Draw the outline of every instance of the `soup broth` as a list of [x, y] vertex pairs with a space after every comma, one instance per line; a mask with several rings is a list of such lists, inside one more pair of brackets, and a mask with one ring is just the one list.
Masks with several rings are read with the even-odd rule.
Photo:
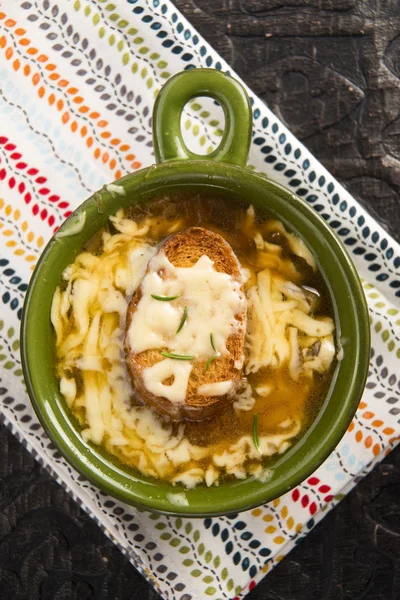
[[[60, 390], [83, 429], [83, 436], [145, 474], [190, 487], [203, 482], [209, 486], [228, 478], [269, 477], [274, 461], [305, 433], [319, 411], [332, 375], [336, 360], [333, 313], [330, 297], [314, 258], [304, 241], [287, 230], [281, 222], [249, 207], [219, 198], [200, 195], [177, 194], [160, 197], [143, 206], [136, 206], [111, 218], [109, 226], [90, 239], [84, 251], [67, 269], [53, 299], [52, 316], [56, 337]], [[240, 263], [244, 277], [248, 309], [248, 318], [243, 378], [232, 398], [214, 418], [197, 421], [170, 422], [142, 402], [137, 396], [125, 365], [124, 344], [125, 322], [128, 304], [144, 275], [148, 261], [166, 237], [192, 226], [201, 227], [219, 234], [230, 244]]]

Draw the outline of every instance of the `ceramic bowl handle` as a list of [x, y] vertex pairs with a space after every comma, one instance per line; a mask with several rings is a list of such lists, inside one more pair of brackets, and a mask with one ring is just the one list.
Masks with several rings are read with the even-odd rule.
[[[252, 111], [248, 96], [242, 85], [237, 81], [219, 71], [211, 69], [192, 69], [178, 74], [170, 79], [160, 91], [156, 100], [153, 113], [153, 139], [156, 159], [157, 163], [184, 159], [217, 161], [242, 166], [246, 165], [250, 145], [252, 126]], [[206, 96], [219, 102], [223, 109], [225, 117], [225, 129], [220, 144], [212, 153], [204, 155], [195, 154], [188, 149], [183, 139], [181, 129], [181, 115], [184, 107], [192, 98]]]

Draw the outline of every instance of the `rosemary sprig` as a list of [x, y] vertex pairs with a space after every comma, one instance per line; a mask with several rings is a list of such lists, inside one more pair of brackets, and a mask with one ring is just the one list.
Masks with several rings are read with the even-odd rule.
[[217, 351], [214, 340], [213, 333], [210, 333], [210, 339], [211, 345], [215, 353], [216, 352], [217, 354]]
[[161, 354], [163, 357], [179, 360], [193, 360], [197, 357], [189, 355], [180, 355], [162, 351]]
[[212, 362], [219, 356], [217, 355], [213, 355], [215, 356], [210, 357], [207, 362], [206, 364], [205, 371], [208, 371], [210, 367]]
[[182, 317], [178, 328], [176, 332], [177, 335], [181, 330], [186, 320], [188, 312], [188, 307], [186, 306], [185, 305]]
[[261, 454], [260, 445], [259, 446], [258, 427], [258, 413], [254, 413], [253, 418], [253, 432], [252, 430], [253, 438], [253, 442], [256, 449], [259, 454]]
[[162, 296], [154, 294], [151, 294], [151, 297], [157, 300], [162, 301], [171, 301], [178, 298], [181, 295], [179, 294], [172, 296]]
[[216, 354], [210, 357], [207, 362], [206, 365], [205, 370], [208, 371], [213, 361], [220, 356], [220, 354], [217, 350], [215, 344], [213, 333], [210, 333], [210, 340], [212, 348]]

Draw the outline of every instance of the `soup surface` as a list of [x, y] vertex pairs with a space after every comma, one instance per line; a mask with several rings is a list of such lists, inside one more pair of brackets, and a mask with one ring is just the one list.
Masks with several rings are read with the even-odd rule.
[[[271, 476], [274, 461], [281, 455], [304, 433], [316, 417], [329, 384], [336, 359], [333, 312], [328, 292], [313, 256], [303, 240], [286, 230], [281, 222], [256, 212], [253, 208], [212, 197], [162, 196], [143, 207], [137, 206], [124, 213], [120, 211], [110, 219], [109, 225], [90, 239], [84, 250], [64, 272], [62, 281], [53, 298], [51, 319], [56, 333], [57, 367], [61, 393], [82, 427], [82, 434], [85, 439], [103, 447], [123, 462], [146, 475], [191, 487], [203, 482], [208, 486], [217, 485], [224, 479], [255, 477], [265, 479]], [[128, 304], [144, 277], [149, 260], [156, 254], [158, 245], [169, 236], [193, 226], [199, 226], [219, 234], [230, 244], [240, 263], [247, 302], [247, 324], [243, 378], [219, 413], [205, 420], [172, 422], [145, 404], [138, 396], [127, 369], [124, 342]]]

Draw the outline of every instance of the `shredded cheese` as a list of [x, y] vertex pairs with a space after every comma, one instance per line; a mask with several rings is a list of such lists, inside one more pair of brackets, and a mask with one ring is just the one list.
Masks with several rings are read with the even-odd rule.
[[221, 381], [213, 383], [206, 384], [200, 385], [197, 389], [198, 394], [206, 396], [222, 396], [231, 393], [234, 387], [234, 382], [230, 381]]
[[189, 502], [187, 497], [186, 494], [182, 493], [174, 493], [172, 494], [167, 494], [167, 498], [171, 504], [177, 507], [185, 507], [189, 506]]
[[68, 226], [61, 230], [57, 231], [56, 238], [60, 238], [67, 237], [75, 235], [79, 233], [83, 230], [86, 220], [86, 211], [81, 211], [78, 216], [72, 216]]
[[[171, 233], [182, 226], [181, 218], [164, 223], [148, 218], [136, 223], [119, 211], [111, 220], [118, 233], [103, 233], [102, 255], [83, 252], [63, 272], [63, 283], [55, 292], [51, 307], [51, 321], [55, 331], [61, 394], [82, 424], [82, 439], [98, 444], [147, 475], [191, 488], [203, 482], [208, 486], [217, 485], [226, 474], [241, 480], [250, 475], [264, 482], [273, 476], [273, 471], [262, 467], [259, 459], [284, 453], [292, 444], [302, 427], [301, 419], [293, 415], [277, 422], [273, 434], [259, 434], [259, 453], [249, 432], [223, 449], [218, 443], [202, 446], [192, 444], [185, 435], [185, 423], [178, 427], [167, 424], [149, 407], [132, 405], [132, 387], [124, 365], [123, 339], [128, 301], [145, 276], [149, 261], [154, 259], [157, 249], [149, 240]], [[333, 320], [312, 316], [310, 304], [302, 289], [284, 275], [295, 271], [284, 258], [280, 246], [264, 241], [261, 231], [255, 232], [254, 239], [265, 266], [258, 274], [252, 269], [242, 269], [243, 280], [247, 281], [248, 320], [245, 368], [247, 374], [255, 374], [262, 368], [278, 369], [286, 365], [294, 383], [305, 376], [311, 380], [315, 373], [326, 373], [334, 360], [343, 358], [343, 348], [335, 349]], [[276, 402], [277, 384], [261, 383], [254, 388], [246, 380], [236, 390], [231, 380], [199, 386], [198, 392], [207, 396], [231, 394], [236, 414], [246, 420], [263, 403]], [[177, 403], [183, 401], [192, 366], [190, 362], [165, 358], [143, 372], [143, 379], [152, 391]], [[222, 320], [219, 306], [212, 325], [205, 327], [207, 350], [202, 349], [202, 340], [196, 351], [209, 357], [214, 351], [209, 342], [209, 332], [213, 331], [218, 352], [223, 353], [229, 322], [232, 329], [236, 309], [239, 313], [244, 299], [236, 296], [231, 281], [225, 280], [218, 289], [221, 294], [230, 294], [230, 317]], [[183, 307], [178, 301], [176, 314], [163, 309], [155, 318], [161, 335], [178, 326]], [[185, 493], [169, 494], [170, 503], [178, 507], [189, 506]], [[199, 266], [200, 275], [193, 272], [197, 282], [214, 274], [204, 259]], [[292, 241], [291, 249], [313, 266], [306, 248]], [[269, 221], [265, 230], [276, 231], [292, 239], [281, 223]], [[247, 212], [246, 223], [249, 232], [256, 228], [252, 206]], [[117, 185], [107, 186], [109, 193], [123, 194]], [[212, 297], [207, 310], [214, 310]], [[242, 368], [242, 361], [236, 361], [235, 368]], [[223, 334], [218, 320], [225, 322]], [[172, 349], [192, 349], [189, 345]], [[167, 303], [157, 302], [161, 308]], [[178, 286], [176, 291], [185, 292]]]

